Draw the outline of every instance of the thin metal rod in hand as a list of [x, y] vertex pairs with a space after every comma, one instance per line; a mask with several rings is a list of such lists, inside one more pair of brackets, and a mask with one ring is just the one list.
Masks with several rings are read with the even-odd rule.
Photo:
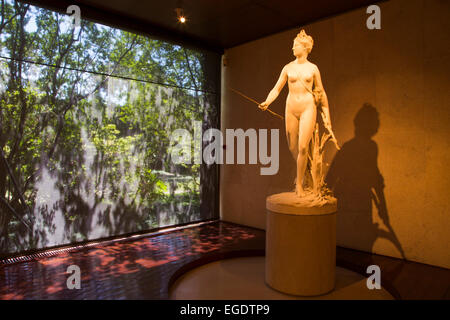
[[[229, 87], [230, 89], [231, 90], [240, 95], [246, 99], [254, 103], [256, 103], [259, 107], [260, 103], [255, 100], [238, 91], [239, 90], [232, 89], [234, 88]], [[284, 117], [271, 110], [267, 108], [266, 111], [268, 111], [272, 114], [278, 117], [283, 120], [284, 120]]]

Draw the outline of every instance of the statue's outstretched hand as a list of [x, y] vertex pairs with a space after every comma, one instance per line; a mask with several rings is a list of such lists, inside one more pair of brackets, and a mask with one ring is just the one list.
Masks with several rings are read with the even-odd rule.
[[267, 108], [269, 107], [269, 104], [266, 102], [262, 102], [262, 103], [258, 105], [259, 108], [264, 111], [268, 109]]

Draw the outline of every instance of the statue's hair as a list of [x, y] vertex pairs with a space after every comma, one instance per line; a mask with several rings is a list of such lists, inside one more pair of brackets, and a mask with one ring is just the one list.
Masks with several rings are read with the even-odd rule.
[[311, 52], [313, 45], [314, 42], [312, 37], [306, 34], [306, 33], [303, 28], [297, 35], [295, 39], [294, 40], [294, 45], [298, 44], [296, 43], [303, 43], [308, 52], [309, 53]]

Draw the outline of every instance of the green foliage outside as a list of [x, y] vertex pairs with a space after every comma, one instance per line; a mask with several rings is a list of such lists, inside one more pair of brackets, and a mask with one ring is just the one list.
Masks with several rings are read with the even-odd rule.
[[[69, 17], [22, 3], [9, 0], [1, 0], [0, 40], [0, 103], [0, 148], [3, 152], [0, 162], [0, 254], [141, 230], [199, 219], [200, 195], [200, 165], [174, 166], [170, 160], [170, 133], [177, 128], [192, 130], [192, 120], [205, 120], [204, 58], [201, 53], [164, 42], [83, 20], [80, 27], [73, 28]], [[173, 86], [161, 86], [156, 83], [168, 84]]]

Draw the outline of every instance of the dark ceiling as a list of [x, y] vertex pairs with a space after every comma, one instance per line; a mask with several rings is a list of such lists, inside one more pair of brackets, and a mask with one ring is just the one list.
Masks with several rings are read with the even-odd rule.
[[308, 23], [372, 4], [379, 1], [369, 0], [226, 0], [185, 0], [180, 1], [188, 20], [185, 24], [177, 23], [175, 9], [180, 0], [40, 0], [27, 0], [26, 2], [64, 12], [69, 5], [75, 4], [80, 7], [82, 17], [110, 25], [151, 35], [155, 37], [199, 48], [221, 52], [225, 49], [272, 34], [304, 25]]

